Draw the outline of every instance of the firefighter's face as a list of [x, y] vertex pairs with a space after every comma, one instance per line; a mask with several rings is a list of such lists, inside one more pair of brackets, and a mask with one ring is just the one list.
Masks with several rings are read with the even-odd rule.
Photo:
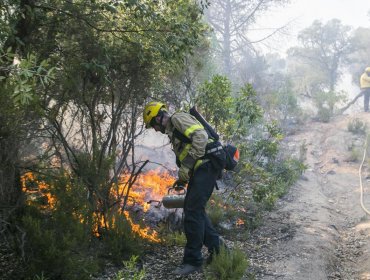
[[154, 131], [159, 131], [164, 134], [165, 132], [165, 122], [166, 120], [164, 116], [156, 116], [155, 119], [155, 123], [153, 123], [152, 127], [156, 130]]

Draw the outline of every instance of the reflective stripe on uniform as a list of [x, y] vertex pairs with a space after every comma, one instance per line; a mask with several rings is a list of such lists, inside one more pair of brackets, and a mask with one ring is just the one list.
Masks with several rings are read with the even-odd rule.
[[180, 162], [182, 162], [186, 156], [187, 156], [190, 149], [192, 145], [191, 144], [191, 143], [187, 144], [186, 144], [184, 148], [181, 152], [178, 157]]
[[194, 170], [196, 170], [203, 162], [204, 161], [200, 159], [198, 160], [197, 160], [194, 166]]
[[193, 125], [188, 128], [184, 131], [184, 135], [189, 138], [190, 134], [191, 134], [195, 131], [200, 129], [204, 129], [204, 127], [203, 126], [199, 124], [194, 124], [196, 125]]
[[206, 149], [206, 154], [209, 154], [223, 149], [223, 148], [220, 144], [220, 146], [207, 150]]

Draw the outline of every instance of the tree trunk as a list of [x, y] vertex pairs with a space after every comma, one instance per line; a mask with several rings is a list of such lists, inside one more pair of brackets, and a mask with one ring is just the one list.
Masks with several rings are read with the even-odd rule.
[[231, 73], [231, 36], [230, 32], [231, 10], [231, 5], [230, 0], [228, 0], [226, 4], [225, 17], [224, 25], [223, 44], [223, 48], [224, 74], [229, 77], [230, 77]]
[[0, 130], [0, 207], [6, 208], [11, 207], [9, 208], [17, 207], [21, 193], [20, 171], [17, 166], [18, 156], [18, 146], [12, 138], [4, 139], [3, 135]]

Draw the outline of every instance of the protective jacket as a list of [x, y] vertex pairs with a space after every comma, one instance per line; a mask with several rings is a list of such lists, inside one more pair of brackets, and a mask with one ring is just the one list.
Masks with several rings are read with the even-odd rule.
[[[165, 133], [169, 136], [177, 161], [177, 165], [184, 166], [190, 169], [194, 169], [204, 162], [201, 158], [205, 155], [206, 147], [208, 140], [208, 135], [203, 127], [196, 118], [188, 113], [184, 112], [177, 112], [172, 115], [166, 127]], [[176, 130], [191, 140], [191, 143], [185, 143], [176, 137], [174, 131]]]
[[370, 78], [367, 73], [368, 72], [366, 72], [362, 74], [360, 78], [360, 88], [363, 89], [370, 88]]

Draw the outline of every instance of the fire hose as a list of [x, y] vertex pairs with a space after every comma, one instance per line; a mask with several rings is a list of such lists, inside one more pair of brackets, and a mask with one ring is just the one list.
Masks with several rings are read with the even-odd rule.
[[370, 215], [370, 211], [364, 206], [363, 197], [363, 192], [362, 175], [362, 169], [366, 156], [367, 150], [367, 146], [369, 135], [366, 136], [364, 151], [363, 156], [363, 158], [359, 169], [360, 187], [360, 201], [362, 209], [368, 214]]

